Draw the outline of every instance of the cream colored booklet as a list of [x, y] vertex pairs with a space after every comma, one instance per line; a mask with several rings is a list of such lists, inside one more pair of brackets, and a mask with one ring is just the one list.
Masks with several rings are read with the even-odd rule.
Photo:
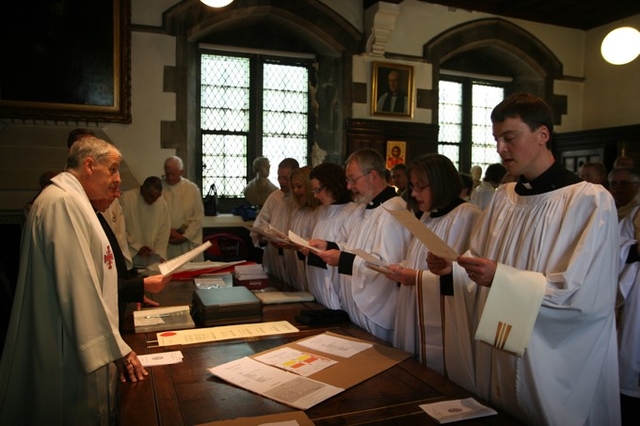
[[443, 424], [458, 421], [488, 416], [495, 415], [498, 413], [491, 408], [481, 404], [473, 398], [452, 400], [419, 405], [427, 414], [439, 423]]

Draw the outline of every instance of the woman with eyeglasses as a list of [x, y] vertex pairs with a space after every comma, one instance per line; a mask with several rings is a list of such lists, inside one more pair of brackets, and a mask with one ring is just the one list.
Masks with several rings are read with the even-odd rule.
[[[396, 316], [394, 346], [418, 355], [421, 362], [439, 373], [448, 375], [451, 380], [471, 391], [474, 389], [472, 348], [474, 344], [470, 322], [475, 304], [475, 290], [452, 289], [445, 280], [429, 272], [426, 260], [428, 249], [414, 236], [409, 246], [406, 259], [400, 264], [388, 266], [394, 273], [386, 273], [387, 277], [402, 284], [398, 298]], [[411, 195], [422, 213], [421, 221], [458, 253], [464, 253], [468, 248], [472, 230], [482, 212], [478, 207], [459, 198], [463, 185], [460, 175], [451, 161], [445, 156], [438, 154], [426, 154], [415, 159], [409, 167]]]
[[[348, 223], [358, 205], [352, 201], [352, 193], [347, 187], [345, 172], [341, 166], [331, 163], [323, 163], [313, 168], [310, 175], [310, 181], [314, 197], [321, 204], [318, 209], [317, 220], [311, 235], [312, 238], [324, 239], [331, 241], [346, 241], [349, 230]], [[319, 303], [332, 310], [342, 309], [337, 267], [329, 266], [319, 257], [312, 252], [307, 251], [307, 266], [306, 270], [309, 289]]]

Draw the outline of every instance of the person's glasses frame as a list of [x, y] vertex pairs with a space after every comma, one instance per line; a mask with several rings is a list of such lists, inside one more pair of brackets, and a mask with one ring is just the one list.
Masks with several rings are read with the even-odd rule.
[[430, 184], [421, 185], [417, 186], [419, 185], [414, 186], [413, 184], [408, 184], [408, 188], [410, 192], [410, 193], [415, 191], [418, 193], [422, 192], [422, 191], [431, 186]]
[[363, 177], [368, 175], [373, 171], [369, 171], [357, 177], [353, 178], [346, 178], [346, 183], [348, 184], [355, 185], [358, 180]]

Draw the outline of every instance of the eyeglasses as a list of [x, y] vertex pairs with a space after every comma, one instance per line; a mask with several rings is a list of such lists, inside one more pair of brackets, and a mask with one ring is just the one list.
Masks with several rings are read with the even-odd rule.
[[353, 178], [346, 178], [347, 185], [348, 184], [355, 185], [356, 182], [361, 178], [371, 173], [371, 171], [368, 172], [363, 174], [357, 177]]
[[422, 192], [425, 189], [431, 186], [429, 185], [431, 184], [427, 184], [419, 186], [414, 186], [413, 184], [409, 184], [408, 187], [409, 191], [412, 192], [414, 191], [418, 193]]
[[321, 186], [317, 188], [312, 188], [311, 191], [312, 193], [317, 195], [325, 189], [325, 186]]

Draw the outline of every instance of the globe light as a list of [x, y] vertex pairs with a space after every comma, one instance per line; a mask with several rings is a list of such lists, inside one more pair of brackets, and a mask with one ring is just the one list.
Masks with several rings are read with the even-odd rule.
[[640, 53], [640, 32], [634, 28], [630, 27], [620, 27], [610, 32], [603, 40], [601, 47], [601, 53], [604, 59], [608, 62], [615, 65], [621, 65], [626, 64], [634, 60]]
[[233, 0], [201, 0], [201, 2], [208, 6], [216, 8], [221, 8], [226, 6], [233, 2]]

